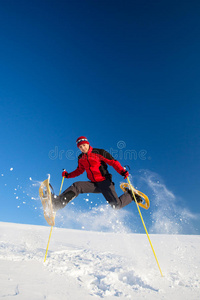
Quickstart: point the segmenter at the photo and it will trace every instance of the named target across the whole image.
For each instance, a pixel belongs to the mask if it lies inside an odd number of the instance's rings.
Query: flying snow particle
[[[10,168],[10,171],[13,171],[13,168]]]
[[[29,177],[29,180],[32,181],[32,179],[33,178]]]
[[[1,176],[4,176],[4,174],[1,174]]]

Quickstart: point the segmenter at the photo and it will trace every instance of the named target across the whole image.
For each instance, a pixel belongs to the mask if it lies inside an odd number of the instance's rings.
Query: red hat
[[[86,137],[83,136],[79,137],[76,141],[77,147],[78,147],[83,144],[89,144],[88,139]]]

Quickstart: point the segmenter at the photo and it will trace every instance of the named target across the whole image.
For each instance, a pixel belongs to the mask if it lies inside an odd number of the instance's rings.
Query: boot
[[[62,204],[59,197],[56,195],[52,193],[51,192],[51,197],[53,209],[54,213],[55,212],[60,209],[62,208]]]
[[[53,209],[55,212],[60,209],[64,208],[69,202],[75,198],[75,193],[72,191],[67,192],[64,196],[56,196],[56,195],[52,193],[51,196],[52,201]]]
[[[142,203],[143,201],[142,197],[140,196],[136,193],[134,193],[135,197],[134,199],[132,192],[133,191],[128,188],[126,188],[127,192],[131,195],[133,201],[135,202],[135,199],[136,198],[137,203]]]

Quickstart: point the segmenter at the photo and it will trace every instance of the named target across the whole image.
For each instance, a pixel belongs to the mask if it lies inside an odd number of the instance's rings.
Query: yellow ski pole
[[[62,180],[60,189],[59,194],[60,195],[62,190],[64,179],[66,177],[63,177]]]
[[[132,184],[131,183],[129,177],[127,177],[128,182],[132,192],[133,197],[134,197],[135,202],[137,206],[138,211],[142,221],[144,228],[148,238],[150,244],[154,255],[159,269],[162,277],[163,277],[163,276],[158,260],[155,252],[151,241],[146,227],[141,213],[140,209],[135,196]]]
[[[51,226],[51,228],[50,232],[47,246],[45,255],[44,262],[46,261],[48,250],[51,236],[53,228],[53,226]]]
[[[53,226],[51,226],[51,228],[50,232],[47,246],[45,255],[44,262],[46,261],[48,250],[50,241],[53,228]],[[60,189],[59,194],[60,196],[62,188],[64,180],[64,178],[63,176]]]

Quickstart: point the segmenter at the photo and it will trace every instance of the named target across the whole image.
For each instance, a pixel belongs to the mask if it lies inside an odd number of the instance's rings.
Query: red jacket
[[[86,170],[88,179],[92,181],[93,182],[99,182],[103,181],[108,178],[110,178],[111,180],[112,175],[108,172],[107,168],[107,164],[111,166],[120,174],[125,171],[125,170],[118,161],[113,158],[108,152],[102,149],[92,148],[91,145],[87,154],[83,153],[79,155],[78,160],[78,166],[76,170],[68,174],[67,178],[73,178],[80,175],[81,174]]]

